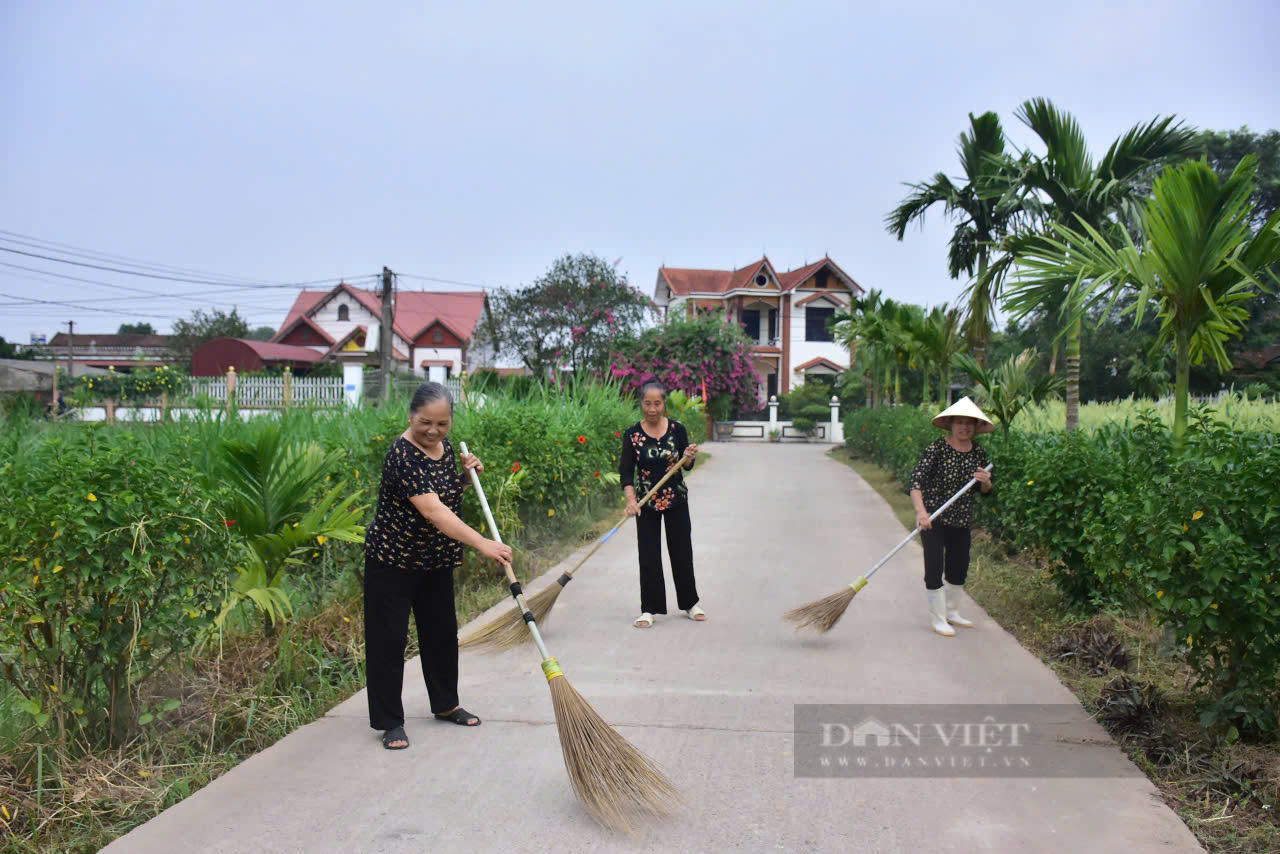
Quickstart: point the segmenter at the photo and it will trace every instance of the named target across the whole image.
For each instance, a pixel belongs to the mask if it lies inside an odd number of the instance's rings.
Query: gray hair
[[[451,394],[445,385],[437,382],[427,382],[420,385],[415,391],[409,405],[409,412],[411,416],[423,407],[441,399],[448,401],[449,409],[452,414],[454,404]]]
[[[663,384],[655,380],[651,380],[643,384],[640,390],[640,397],[643,398],[649,390],[655,390],[659,392],[665,401],[668,396],[668,392]]]

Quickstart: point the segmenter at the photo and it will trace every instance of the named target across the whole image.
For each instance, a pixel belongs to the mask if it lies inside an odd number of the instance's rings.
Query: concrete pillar
[[[778,421],[777,416],[779,403],[776,395],[771,395],[768,402],[769,410],[769,433],[778,429]]]
[[[363,365],[357,362],[343,363],[344,394],[346,405],[350,407],[358,407],[361,403],[363,388]]]
[[[839,413],[839,401],[837,396],[833,395],[830,402],[831,412],[828,434],[830,443],[843,444],[844,440],[843,433],[843,426],[840,420]]]

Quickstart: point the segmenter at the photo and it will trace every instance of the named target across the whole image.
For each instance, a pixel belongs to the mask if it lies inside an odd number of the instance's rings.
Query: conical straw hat
[[[950,418],[955,416],[975,418],[978,422],[974,433],[989,433],[994,431],[994,425],[990,420],[969,397],[965,396],[932,419],[932,424],[936,427],[943,430],[950,430]]]

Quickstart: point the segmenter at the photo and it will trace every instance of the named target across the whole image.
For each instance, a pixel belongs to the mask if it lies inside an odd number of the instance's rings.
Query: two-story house
[[[693,312],[700,309],[725,310],[727,320],[741,324],[749,337],[758,343],[752,349],[756,367],[764,379],[758,391],[762,399],[786,392],[817,374],[835,375],[849,367],[849,354],[835,342],[826,324],[836,311],[849,308],[851,299],[864,294],[864,289],[828,257],[800,268],[779,273],[766,257],[736,270],[714,270],[662,267],[658,272],[654,298],[665,316],[672,311]]]
[[[486,354],[470,346],[479,319],[489,310],[485,292],[452,292],[398,291],[393,299],[393,357],[401,368],[436,382],[483,365]],[[341,356],[345,360],[362,360],[375,365],[383,307],[380,294],[342,283],[328,291],[301,291],[272,342],[310,348],[326,359]]]

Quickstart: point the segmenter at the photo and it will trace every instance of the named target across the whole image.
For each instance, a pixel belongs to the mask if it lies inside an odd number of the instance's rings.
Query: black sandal
[[[447,714],[434,714],[434,717],[438,720],[451,722],[463,726],[479,726],[481,722],[479,718],[460,707],[459,707],[452,712]],[[469,722],[474,720],[474,724]]]
[[[382,738],[382,743],[385,749],[392,750],[400,750],[405,749],[409,746],[407,736],[402,725],[388,730],[384,734]],[[404,746],[392,746],[392,742],[403,741]]]

